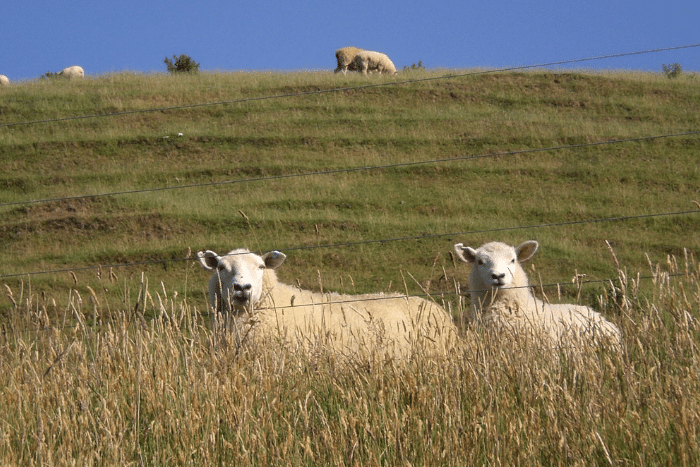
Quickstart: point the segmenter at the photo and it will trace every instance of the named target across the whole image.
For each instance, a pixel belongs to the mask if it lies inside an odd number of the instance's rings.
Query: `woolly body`
[[[0,86],[5,85],[9,85],[10,83],[10,82],[7,76],[3,75],[0,75]]]
[[[369,72],[375,71],[388,74],[396,75],[397,71],[394,65],[387,55],[379,52],[369,51],[362,50],[356,54],[353,61],[354,67],[359,71],[366,75]]]
[[[335,54],[337,62],[337,67],[334,71],[335,74],[341,71],[345,74],[349,71],[359,71],[355,66],[354,59],[357,54],[363,50],[355,47],[346,47],[336,50]]]
[[[613,343],[620,343],[621,337],[619,329],[607,320],[599,313],[586,306],[571,304],[551,304],[534,297],[529,287],[528,277],[520,264],[533,257],[539,245],[536,241],[528,241],[515,248],[506,244],[498,242],[488,243],[475,250],[460,243],[454,245],[454,251],[460,260],[471,265],[470,284],[472,320],[476,319],[499,330],[509,330],[518,335],[525,334],[532,336],[541,335],[557,344],[564,339],[584,339],[596,343],[603,337]]]
[[[64,69],[57,73],[60,76],[66,77],[71,79],[76,78],[84,78],[84,71],[82,67],[78,66],[71,66]]]
[[[239,248],[222,257],[209,250],[197,252],[200,262],[206,269],[215,269],[209,284],[210,303],[215,312],[230,313],[235,317],[235,329],[238,335],[247,336],[251,330],[253,335],[281,337],[291,345],[306,348],[318,344],[327,344],[342,354],[373,352],[405,358],[417,349],[444,354],[447,349],[456,343],[457,329],[443,308],[432,302],[420,298],[394,294],[345,295],[334,293],[319,293],[302,289],[279,282],[274,269],[280,266],[286,257],[283,253],[273,251],[260,256]]]

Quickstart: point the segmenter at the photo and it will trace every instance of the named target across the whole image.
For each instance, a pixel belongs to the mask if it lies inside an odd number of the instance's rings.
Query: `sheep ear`
[[[527,261],[532,258],[538,249],[539,245],[537,241],[531,240],[523,243],[516,248],[516,254],[519,262],[523,262]]]
[[[476,262],[476,257],[477,251],[469,247],[465,247],[462,243],[458,243],[454,245],[454,251],[459,260],[465,263],[472,263]]]
[[[278,268],[284,261],[286,259],[286,255],[284,253],[277,251],[271,251],[264,254],[262,258],[267,268],[274,269]]]
[[[203,251],[199,251],[196,255],[198,259],[202,266],[209,270],[212,270],[217,268],[220,262],[220,257],[214,251],[208,250]]]

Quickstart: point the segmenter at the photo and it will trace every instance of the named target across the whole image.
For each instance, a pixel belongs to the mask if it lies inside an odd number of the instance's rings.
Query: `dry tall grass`
[[[641,297],[637,281],[620,270],[620,279],[601,300],[625,333],[624,353],[591,348],[563,348],[556,359],[524,342],[500,340],[496,336],[463,330],[464,349],[441,362],[417,356],[404,366],[388,361],[346,361],[324,352],[310,356],[283,350],[273,342],[244,350],[216,347],[213,335],[199,311],[162,289],[150,294],[144,280],[136,311],[112,311],[95,296],[84,297],[72,292],[55,320],[50,321],[45,302],[25,291],[5,289],[14,306],[13,318],[2,326],[0,350],[0,464],[9,465],[453,465],[697,465],[700,460],[697,428],[700,424],[700,265],[691,256],[652,267],[653,294]],[[146,320],[140,312],[151,306],[157,318]]]

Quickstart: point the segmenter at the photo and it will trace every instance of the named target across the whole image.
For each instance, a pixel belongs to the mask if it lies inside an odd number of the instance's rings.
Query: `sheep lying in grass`
[[[210,250],[200,251],[196,255],[204,268],[214,271],[209,284],[210,304],[214,311],[225,314],[234,320],[233,330],[239,343],[250,334],[279,338],[291,345],[308,349],[316,344],[326,344],[343,354],[356,355],[360,354],[405,357],[418,350],[440,354],[456,343],[457,330],[450,317],[439,305],[423,299],[396,294],[352,295],[313,292],[279,282],[274,270],[282,264],[286,257],[282,252],[272,251],[259,256],[244,249],[235,249],[222,257]]]
[[[357,53],[354,58],[353,61],[354,68],[361,72],[365,75],[369,72],[375,71],[388,74],[396,75],[397,71],[394,65],[387,55],[379,52],[367,51],[364,50]]]
[[[57,73],[58,76],[60,76],[72,79],[75,78],[84,78],[84,71],[82,67],[78,66],[71,66],[64,69]]]
[[[521,263],[532,258],[539,246],[536,241],[527,241],[515,248],[500,242],[488,243],[475,250],[460,243],[454,244],[454,250],[459,260],[472,265],[470,276],[470,289],[472,305],[472,319],[481,319],[487,325],[492,325],[499,330],[510,330],[515,334],[540,335],[558,344],[564,339],[573,339],[578,342],[588,341],[595,344],[604,341],[616,344],[621,343],[621,335],[617,327],[589,307],[570,304],[548,304],[534,297],[529,287],[529,282]]]
[[[353,71],[359,71],[355,66],[354,59],[357,54],[363,50],[355,47],[345,47],[340,49],[336,50],[335,54],[337,62],[337,67],[334,71],[335,74],[341,71],[346,75],[348,70]]]
[[[3,75],[0,75],[0,86],[7,85],[9,85],[10,82],[7,76]]]

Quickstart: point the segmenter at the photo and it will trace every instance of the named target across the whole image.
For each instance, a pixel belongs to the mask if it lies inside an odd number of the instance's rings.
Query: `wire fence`
[[[49,324],[48,316],[37,306],[35,310],[26,310],[32,312],[38,312],[37,316],[26,315],[22,319],[36,322],[23,326],[11,325],[8,327],[4,322],[0,327],[0,333],[7,335],[16,335],[29,332],[47,332],[55,330],[75,329],[78,324],[83,330],[89,328],[96,332],[99,328],[97,310],[93,310],[92,324],[88,323],[86,317],[82,317],[79,309],[71,302],[65,311],[70,310],[77,323],[66,323],[65,316],[62,325]],[[403,298],[407,296],[387,294],[356,296],[341,296],[331,299],[333,293],[319,293],[319,302],[309,303],[290,303],[290,305],[276,304],[271,307],[262,306],[256,308],[255,312],[262,312],[271,311],[275,313],[291,309],[299,309],[312,307],[323,310],[327,307],[335,305],[351,307],[364,302],[378,302]],[[580,289],[583,285],[602,284],[611,285],[613,295],[617,293],[615,283],[620,283],[628,280],[621,277],[593,280],[581,280],[575,278],[571,281],[557,282],[553,283],[510,287],[510,289],[526,289],[533,290],[538,289],[542,291],[547,288],[556,288],[558,292],[564,286],[574,286]],[[442,291],[435,293],[413,293],[408,296],[425,299],[441,305],[445,305],[445,300],[456,299],[469,293],[455,290],[450,292]],[[138,308],[140,304],[151,300],[154,310],[157,308],[150,293],[146,290],[141,290],[133,313],[126,310],[122,310],[144,319]],[[166,304],[158,297],[160,315],[153,318],[176,322],[175,317],[168,314],[166,297]],[[637,284],[644,280],[654,280],[659,278],[653,275],[638,275],[631,280]],[[206,312],[197,311],[195,307],[193,319],[198,321],[212,312],[211,308]],[[668,273],[664,275],[668,279],[687,276],[687,273]],[[99,322],[104,323],[104,317],[99,312]],[[76,290],[77,300],[82,304],[82,299]],[[8,294],[17,309],[19,307],[13,298]],[[544,293],[546,303],[550,302]],[[175,313],[175,309],[171,309],[171,313]],[[184,315],[180,312],[182,321]]]
[[[149,188],[102,193],[10,202],[0,203],[0,207],[20,206],[34,204],[126,195],[150,193],[186,189],[201,188],[258,182],[274,181],[297,178],[334,175],[365,171],[375,171],[464,161],[556,151],[587,148],[599,146],[650,141],[668,138],[695,136],[700,135],[700,131],[685,132],[612,140],[557,146],[490,153],[475,155],[468,155],[437,159],[368,166],[353,167],[311,172],[285,174],[270,176],[182,185]]]
[[[323,171],[284,174],[272,176],[163,187],[153,187],[134,190],[0,203],[0,207],[8,207],[91,198],[148,193],[170,190],[188,189],[316,176],[325,176],[362,171],[383,170],[525,154],[586,148],[598,146],[651,141],[665,138],[692,137],[699,135],[700,131],[681,132],[606,141],[501,152],[380,165],[343,168]],[[133,110],[121,112],[77,116],[18,122],[0,123],[0,128],[60,122],[85,119],[114,117],[142,113],[172,111],[208,106],[230,105],[263,100],[292,98],[317,94],[331,93],[421,82],[459,78],[483,74],[541,68],[582,63],[590,61],[698,47],[700,43],[682,46],[623,53],[490,70],[446,74],[436,77],[421,78],[294,93],[175,106]],[[352,246],[376,243],[383,243],[512,231],[598,223],[625,221],[676,216],[689,216],[700,213],[699,209],[681,211],[654,213],[564,222],[498,228],[492,229],[375,239],[319,245],[297,245],[279,249],[286,251],[294,251]],[[88,266],[73,268],[42,270],[0,275],[0,279],[13,279],[48,274],[70,273],[111,268],[139,267],[174,262],[193,261],[192,256],[182,258]],[[615,282],[620,278],[579,281],[575,284],[567,281],[539,285],[539,287],[560,287],[564,284],[576,285]],[[654,276],[637,276],[641,280],[650,279]],[[455,293],[439,293],[444,297]],[[416,294],[426,297],[430,294]]]
[[[700,43],[677,46],[596,56],[511,67],[488,70],[472,71],[461,73],[450,73],[435,77],[420,78],[387,82],[300,92],[211,102],[142,109],[100,114],[83,115],[30,121],[0,123],[0,128],[7,127],[40,124],[62,122],[74,120],[115,117],[143,113],[174,111],[200,107],[238,104],[275,99],[284,99],[305,96],[367,89],[371,88],[393,86],[414,83],[459,78],[487,74],[525,70],[575,64],[608,59],[655,53],[700,47]]]
[[[652,213],[624,216],[553,223],[536,224],[466,231],[417,235],[376,239],[370,239],[358,241],[310,245],[302,245],[274,248],[284,251],[298,251],[355,246],[437,238],[474,235],[479,234],[558,227],[567,226],[646,219],[700,214],[700,209],[658,213]],[[142,261],[126,263],[100,264],[88,266],[59,269],[29,271],[17,273],[0,275],[0,280],[5,279],[35,276],[49,274],[71,273],[95,270],[148,266],[189,261],[195,260],[191,257],[181,257],[183,258]]]

